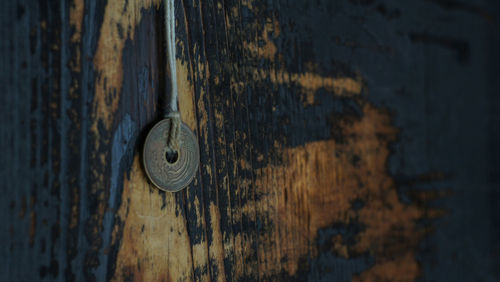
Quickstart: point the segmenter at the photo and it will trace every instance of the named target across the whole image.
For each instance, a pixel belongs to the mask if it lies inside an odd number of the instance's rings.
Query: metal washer
[[[185,123],[181,123],[180,143],[180,147],[177,160],[173,163],[168,162],[166,158],[166,153],[168,148],[166,144],[167,137],[170,127],[170,119],[164,119],[159,122],[151,129],[146,138],[143,150],[143,163],[145,171],[151,183],[161,190],[171,192],[177,192],[188,186],[192,181],[198,170],[199,162],[199,148],[197,140],[194,134]]]

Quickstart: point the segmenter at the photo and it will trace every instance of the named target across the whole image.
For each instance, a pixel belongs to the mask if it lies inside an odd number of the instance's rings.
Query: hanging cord
[[[167,137],[167,143],[168,147],[175,151],[179,149],[181,120],[177,105],[178,97],[177,75],[176,68],[176,54],[175,31],[175,7],[174,0],[166,0],[165,9],[166,39],[168,58],[168,63],[170,68],[171,90],[170,100],[166,109],[165,119],[166,118],[170,120],[170,130]]]

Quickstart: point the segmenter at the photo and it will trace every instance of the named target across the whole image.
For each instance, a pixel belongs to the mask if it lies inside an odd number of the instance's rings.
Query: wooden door
[[[498,68],[498,5],[495,1],[303,0],[176,1],[177,71],[182,118],[196,134],[200,147],[200,169],[190,187],[178,193],[164,193],[149,184],[142,167],[140,152],[147,132],[161,117],[161,101],[170,88],[165,47],[164,4],[158,0],[112,0],[35,1],[21,0],[0,2],[1,35],[0,156],[2,186],[0,276],[2,281],[105,281],[277,281],[494,281],[500,278],[498,263],[500,251],[499,181],[500,177]]]

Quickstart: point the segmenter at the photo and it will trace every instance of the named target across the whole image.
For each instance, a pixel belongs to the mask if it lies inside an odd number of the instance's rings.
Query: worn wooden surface
[[[272,0],[176,1],[177,61],[181,116],[199,138],[201,160],[199,173],[188,189],[178,193],[163,193],[148,183],[140,163],[140,150],[147,130],[161,117],[162,96],[168,89],[162,2],[158,0],[42,1],[2,1],[0,12],[1,27],[0,162],[1,183],[0,281],[70,280],[163,281],[217,280],[404,281],[495,281],[500,278],[499,210],[500,152],[498,80],[498,5],[494,1],[438,0],[417,1],[341,0],[294,1]]]

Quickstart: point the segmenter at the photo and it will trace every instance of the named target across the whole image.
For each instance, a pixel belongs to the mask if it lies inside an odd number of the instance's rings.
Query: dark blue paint
[[[196,99],[200,98],[200,89],[207,90],[202,111],[209,112],[209,150],[201,152],[203,161],[217,170],[214,181],[207,170],[200,173],[198,184],[188,192],[176,195],[177,212],[186,217],[191,242],[212,241],[211,233],[195,223],[196,212],[187,204],[197,198],[206,204],[217,203],[222,212],[228,206],[236,212],[239,206],[259,199],[252,187],[235,193],[236,179],[254,179],[253,171],[236,167],[221,157],[223,151],[213,140],[222,135],[235,149],[226,146],[226,159],[250,159],[254,169],[268,164],[255,158],[260,152],[277,164],[283,160],[272,149],[272,141],[279,140],[291,148],[311,141],[342,137],[329,130],[339,115],[361,116],[358,101],[335,98],[322,89],[317,92],[315,105],[304,107],[293,87],[248,84],[244,96],[225,92],[229,85],[226,64],[235,62],[245,75],[245,50],[232,50],[234,38],[256,36],[248,25],[256,17],[276,17],[281,25],[281,35],[274,40],[280,54],[285,54],[282,68],[295,73],[304,73],[306,62],[318,63],[318,74],[325,76],[355,76],[358,72],[366,82],[367,90],[362,97],[377,106],[389,109],[395,126],[400,130],[388,167],[398,185],[402,202],[411,203],[410,191],[417,189],[440,191],[450,188],[454,194],[430,204],[449,210],[449,215],[435,221],[417,223],[422,227],[435,226],[435,231],[420,245],[418,257],[425,281],[495,281],[500,279],[500,212],[497,208],[500,202],[500,153],[498,75],[500,41],[496,17],[500,12],[497,1],[447,0],[410,1],[384,0],[362,1],[358,0],[270,1],[256,3],[263,8],[251,11],[242,6],[240,26],[226,32],[220,12],[212,2],[203,2],[201,8],[187,7],[185,12],[190,30],[182,57],[209,61],[210,72],[222,81],[218,87],[211,81],[194,85]],[[112,131],[102,133],[111,142],[102,145],[103,150],[110,150],[109,185],[105,187],[107,211],[100,226],[90,221],[96,201],[88,189],[92,183],[90,149],[95,147],[89,133],[91,105],[96,74],[92,62],[106,1],[86,1],[81,46],[69,46],[71,31],[68,25],[68,4],[61,0],[43,5],[28,1],[0,1],[0,122],[0,174],[1,180],[0,219],[4,228],[0,229],[0,274],[1,280],[104,280],[112,275],[118,247],[109,240],[113,228],[121,228],[112,211],[119,206],[123,175],[130,167],[133,155],[153,121],[160,118],[158,96],[169,87],[160,83],[167,74],[161,69],[166,59],[158,53],[163,41],[151,43],[151,35],[161,29],[161,12],[145,11],[133,41],[128,39],[124,52],[124,83]],[[280,274],[277,279],[346,280],[374,264],[373,258],[365,253],[347,260],[334,255],[325,245],[316,258],[302,258],[296,277]],[[245,215],[240,222],[233,222],[230,214],[221,214],[221,230],[232,234],[245,233],[253,242],[251,248],[256,250],[259,234],[273,227],[260,218]],[[359,225],[327,228],[319,232],[317,243],[321,248],[335,233],[353,239]],[[434,171],[446,172],[445,179],[411,184],[404,181]],[[74,193],[78,195],[78,225],[74,231],[68,227]],[[76,48],[80,48],[82,73],[75,74],[67,67]],[[233,117],[222,130],[214,126],[213,109]],[[213,276],[219,272],[212,261],[208,269],[194,269],[197,277],[207,272]],[[70,97],[69,91],[74,75],[78,80],[78,98]],[[31,211],[35,214],[36,236],[30,242]],[[232,258],[225,258],[226,277],[231,277]],[[61,50],[51,50],[46,42],[59,42]],[[89,230],[102,227],[98,242]],[[247,259],[253,269],[258,267],[255,254]],[[221,105],[223,94],[231,97],[229,106]],[[52,116],[50,103],[57,104],[57,116]],[[261,60],[256,67],[268,69],[268,62]],[[43,31],[39,24],[43,19],[49,28]],[[225,175],[229,175],[229,183],[220,183]],[[177,27],[182,35],[184,22]],[[194,50],[193,41],[201,48]],[[354,209],[364,204],[353,203]],[[209,216],[204,218],[210,228]],[[76,114],[76,122],[69,117]],[[240,135],[247,132],[247,140]]]
[[[89,278],[88,276],[91,271],[85,264],[86,251],[90,243],[86,235],[87,221],[92,212],[89,206],[88,184],[90,170],[89,165],[89,129],[90,125],[89,112],[89,108],[92,102],[95,91],[94,83],[96,76],[92,62],[87,58],[92,58],[94,54],[99,36],[100,23],[102,22],[104,3],[99,3],[92,1],[85,1],[85,11],[83,19],[83,23],[81,39],[82,43],[81,56],[81,63],[80,112],[82,117],[80,125],[80,137],[79,190],[79,220],[77,237],[76,256],[71,262],[71,272],[75,274],[75,280],[82,281]]]
[[[317,234],[316,243],[320,251],[317,258],[307,258],[308,270],[306,273],[308,281],[351,281],[353,277],[368,269],[375,264],[375,259],[368,254],[359,254],[353,255],[347,259],[337,255],[332,252],[332,240],[336,235],[341,235],[343,239],[343,243],[347,246],[355,245],[356,237],[364,228],[356,223],[349,224],[335,223],[329,227],[320,229]]]
[[[68,66],[70,54],[69,46],[70,34],[68,26],[63,24],[61,28],[61,80],[60,85],[61,89],[60,112],[61,117],[59,121],[60,133],[62,137],[60,141],[60,151],[61,157],[59,178],[60,186],[60,210],[59,223],[61,230],[67,230],[69,223],[69,211],[71,207],[69,198],[68,172],[69,168],[68,151],[68,129],[70,125],[68,116],[68,112],[71,108],[69,99],[68,98],[71,81],[71,74]],[[68,232],[60,232],[60,244],[58,252],[58,277],[64,277],[64,272],[67,266],[67,260]],[[69,21],[68,8],[65,1],[60,1],[61,9],[61,22],[65,22]]]
[[[109,254],[104,252],[109,252],[111,237],[115,220],[115,216],[118,206],[118,201],[121,197],[121,193],[125,168],[128,166],[129,161],[123,163],[123,158],[128,155],[132,155],[135,138],[137,134],[137,127],[135,123],[128,114],[126,114],[115,131],[112,143],[111,156],[111,180],[108,199],[107,209],[104,215],[102,236],[103,244],[99,252],[99,258],[100,262],[99,266],[95,269],[94,273],[96,277],[107,277]]]
[[[400,131],[397,143],[393,145],[389,168],[393,176],[414,178],[426,173],[438,171],[446,173],[450,177],[439,182],[421,183],[410,189],[426,189],[439,190],[451,188],[453,195],[439,201],[439,207],[449,210],[449,215],[434,222],[437,230],[424,242],[428,247],[419,254],[423,270],[423,281],[496,281],[500,278],[498,274],[499,248],[495,238],[500,238],[498,210],[492,207],[499,206],[499,180],[498,119],[498,47],[498,4],[491,1],[362,1],[318,1],[276,1],[283,36],[275,40],[279,53],[294,54],[295,45],[314,50],[303,54],[302,61],[312,61],[319,64],[319,72],[327,76],[333,76],[359,72],[365,81],[368,89],[367,98],[377,106],[389,109],[393,115],[393,122]],[[303,72],[302,64],[297,64],[294,56],[284,56],[289,69]],[[387,21],[388,10],[398,12]],[[409,203],[411,198],[401,199]]]

